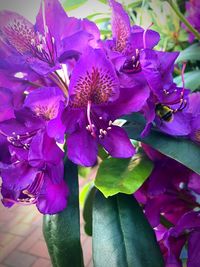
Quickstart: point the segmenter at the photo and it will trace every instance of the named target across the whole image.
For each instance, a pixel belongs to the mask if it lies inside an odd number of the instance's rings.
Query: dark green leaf
[[[77,8],[87,2],[89,0],[66,0],[63,5],[66,11],[69,11]]]
[[[112,196],[118,193],[132,194],[138,189],[149,176],[152,170],[153,166],[152,162],[142,153],[138,153],[136,156],[131,159],[125,159],[109,158],[103,161],[99,167],[95,181],[95,186],[103,193],[105,197]]]
[[[80,227],[78,189],[78,177],[77,166],[68,160],[65,163],[65,179],[70,190],[70,194],[67,207],[64,211],[59,213],[55,215],[45,215],[43,222],[43,231],[44,235],[48,248],[52,263],[54,267],[79,267],[83,266],[83,262],[82,253],[80,242]]]
[[[140,114],[135,114],[125,118],[132,122],[128,125],[124,126],[130,138],[136,140],[141,141],[151,146],[162,153],[172,158],[186,166],[195,172],[200,174],[200,147],[195,144],[191,141],[184,138],[179,137],[174,137],[163,134],[152,129],[150,133],[146,138],[141,138],[140,134],[144,128],[145,124],[144,118]]]
[[[184,74],[185,86],[187,88],[193,91],[194,91],[200,88],[200,70],[194,70],[196,71],[191,71]],[[182,80],[181,76],[177,76],[174,80],[174,81],[178,86],[182,87]]]
[[[100,192],[97,192],[95,196],[93,211],[93,258],[95,267],[111,266],[124,267],[164,267],[164,265],[160,250],[155,237],[153,230],[147,221],[140,207],[134,197],[130,195],[120,194],[113,197],[105,198],[103,196]]]
[[[180,53],[176,61],[176,63],[187,61],[195,61],[200,60],[200,45],[198,44],[194,44],[190,46],[184,50],[180,52]]]
[[[89,191],[84,204],[83,214],[83,218],[85,222],[84,228],[87,235],[92,236],[92,215],[93,203],[94,197],[96,190],[97,189],[93,186],[92,186]]]

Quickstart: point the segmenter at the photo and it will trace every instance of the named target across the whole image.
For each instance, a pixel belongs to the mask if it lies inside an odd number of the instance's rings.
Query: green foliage
[[[130,138],[138,140],[143,142],[151,146],[162,153],[172,158],[186,166],[195,172],[200,174],[200,147],[191,141],[187,139],[179,137],[174,137],[160,133],[156,129],[152,129],[149,135],[145,138],[141,138],[140,134],[144,128],[145,124],[144,118],[138,114],[134,114],[126,118],[130,123],[124,126]]]
[[[92,236],[92,218],[93,203],[95,192],[96,192],[96,188],[93,186],[91,186],[86,197],[84,205],[83,213],[83,217],[85,224],[84,226],[85,232],[87,235]]]
[[[103,196],[100,192],[97,192],[95,196],[93,210],[93,258],[95,267],[109,266],[126,267],[134,266],[139,267],[164,267],[164,265],[160,250],[155,237],[153,230],[147,221],[140,207],[134,197],[129,195],[119,194],[113,197],[105,198]]]
[[[66,0],[63,5],[66,11],[70,11],[77,8],[87,2],[89,0]]]
[[[194,44],[186,48],[185,50],[181,51],[176,61],[176,63],[188,61],[195,61],[200,60],[200,45],[197,43]]]
[[[200,70],[192,70],[194,71],[190,71],[184,74],[185,86],[185,87],[190,89],[192,91],[199,90],[200,88]],[[179,76],[177,76],[174,80],[175,83],[177,83],[177,85],[181,87],[182,85],[182,79],[181,75]]]
[[[81,246],[80,241],[80,228],[79,211],[78,188],[78,174],[76,165],[71,162],[67,160],[65,163],[65,179],[70,191],[70,195],[68,199],[68,204],[65,210],[55,215],[45,215],[43,221],[43,231],[45,239],[51,259],[53,267],[64,267],[68,266],[79,267],[83,266],[83,262]]]
[[[104,195],[106,197],[112,196],[120,192],[127,194],[131,194],[135,192],[143,183],[149,176],[152,170],[153,166],[152,162],[141,152],[134,157],[130,159],[125,159],[109,158],[103,161],[100,166],[95,180],[95,185]]]

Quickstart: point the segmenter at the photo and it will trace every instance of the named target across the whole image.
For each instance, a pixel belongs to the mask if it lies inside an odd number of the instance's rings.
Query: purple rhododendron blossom
[[[71,160],[78,164],[85,166],[91,166],[95,164],[97,158],[98,144],[102,145],[113,157],[131,157],[134,153],[134,149],[127,135],[123,129],[113,124],[114,121],[121,116],[131,112],[140,110],[148,96],[148,92],[142,89],[138,90],[138,87],[120,89],[119,81],[112,65],[108,60],[103,52],[99,49],[89,49],[87,53],[80,59],[75,67],[71,77],[69,88],[69,104],[65,111],[63,118],[67,133],[69,133],[69,137],[67,138],[68,156]],[[75,143],[79,145],[74,146]]]
[[[165,266],[183,267],[180,258],[181,253],[188,241],[188,255],[187,266],[193,267],[198,265],[199,259],[194,256],[198,257],[198,253],[194,255],[196,248],[194,251],[194,241],[197,236],[199,236],[200,215],[198,210],[200,206],[197,195],[199,188],[198,182],[200,178],[200,176],[174,160],[167,157],[156,151],[149,146],[142,144],[143,148],[148,156],[154,163],[154,169],[147,181],[143,185],[135,194],[135,195],[139,202],[143,204],[146,216],[154,229],[156,236],[165,259]]]

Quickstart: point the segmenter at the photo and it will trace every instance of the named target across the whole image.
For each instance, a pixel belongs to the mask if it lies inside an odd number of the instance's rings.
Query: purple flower
[[[52,88],[40,88],[28,94],[24,103],[24,107],[19,110],[14,112],[15,118],[11,118],[0,123],[0,133],[1,137],[0,147],[7,148],[1,156],[0,170],[2,178],[2,187],[3,205],[10,206],[15,203],[26,204],[36,204],[41,213],[53,214],[62,210],[66,207],[68,190],[63,179],[63,172],[64,168],[63,164],[64,152],[60,149],[56,143],[55,138],[61,137],[59,119],[60,106],[64,105],[63,101],[65,100],[62,91],[54,87]],[[57,131],[53,131],[52,138],[47,133],[52,120],[53,121]]]
[[[191,0],[187,2],[186,3],[186,9],[187,15],[186,17],[187,19],[197,31],[200,31],[200,15],[199,17],[200,11],[200,2],[197,0]],[[193,42],[193,41],[195,37],[193,34],[194,33],[189,32],[189,42]]]
[[[149,178],[135,194],[136,198],[143,204],[145,214],[154,229],[156,236],[164,256],[166,266],[182,267],[180,256],[182,250],[188,242],[188,266],[198,266],[199,258],[195,258],[194,243],[199,234],[200,226],[199,210],[199,206],[198,199],[199,181],[200,176],[194,173],[190,170],[176,161],[161,154],[150,147],[143,144],[143,148],[148,156],[154,163],[154,168]]]
[[[112,9],[112,17],[111,24],[112,28],[113,40],[109,40],[105,42],[105,47],[109,56],[115,65],[118,71],[122,73],[129,74],[137,73],[141,71],[140,62],[140,50],[146,48],[152,48],[158,43],[160,38],[158,33],[154,31],[150,30],[145,30],[138,26],[137,25],[131,26],[129,17],[123,8],[121,4],[120,4],[114,0],[110,0],[109,2]]]
[[[189,106],[187,112],[189,116],[190,114],[190,120],[191,130],[189,136],[195,143],[200,144],[200,94],[198,91],[197,93],[193,93],[189,95]]]
[[[102,145],[113,157],[131,157],[134,153],[134,149],[127,135],[123,129],[113,124],[116,119],[123,115],[131,112],[140,110],[145,101],[148,96],[148,91],[141,89],[137,87],[120,89],[118,78],[112,65],[108,60],[103,52],[99,49],[89,49],[87,53],[82,56],[75,67],[71,77],[69,88],[69,103],[64,115],[64,122],[66,126],[66,130],[69,135],[67,139],[67,153],[69,158],[76,163],[85,166],[91,166],[95,164],[97,157],[98,145]]]
[[[184,87],[184,71],[185,65],[183,65],[182,74],[183,83],[183,87],[178,87],[174,84],[173,79],[172,72],[174,68],[174,63],[179,53],[173,52],[167,52],[155,51],[148,49],[144,49],[140,55],[140,60],[141,68],[147,82],[152,93],[151,94],[146,104],[143,108],[143,112],[146,118],[147,122],[146,128],[143,130],[143,136],[147,134],[152,123],[155,122],[157,127],[162,131],[171,135],[180,135],[187,136],[190,132],[190,115],[186,113],[186,109],[188,101],[188,95],[190,91]]]
[[[98,32],[97,28],[88,23],[89,27],[89,31],[87,33],[87,22],[82,22],[75,18],[69,18],[57,0],[46,0],[42,1],[40,9],[36,20],[36,24],[34,25],[26,19],[18,14],[8,11],[1,11],[0,16],[0,28],[4,50],[13,51],[14,56],[22,61],[22,66],[25,62],[26,65],[38,73],[44,75],[51,73],[58,69],[62,68],[61,64],[65,63],[69,58],[77,58],[89,44],[90,40],[94,39],[93,35],[89,32]]]

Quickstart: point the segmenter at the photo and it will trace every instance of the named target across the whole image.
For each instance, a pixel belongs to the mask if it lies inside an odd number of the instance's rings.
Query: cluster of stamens
[[[107,135],[108,131],[112,129],[112,124],[114,123],[110,120],[107,124],[103,119],[103,117],[99,116],[99,117],[92,113],[91,110],[91,101],[88,102],[87,111],[87,115],[88,125],[86,126],[86,130],[90,132],[90,133],[94,138],[98,138],[97,137],[101,139],[105,137]],[[94,120],[95,124],[93,122]]]
[[[135,51],[135,56],[133,56],[130,58],[126,59],[126,60],[123,65],[121,69],[122,72],[127,73],[136,73],[142,70],[141,69],[139,58],[139,51],[137,48]]]
[[[1,134],[8,139],[6,140],[15,147],[20,148],[27,150],[30,148],[30,140],[36,133],[36,131],[33,131],[29,133],[29,132],[24,133],[26,134],[18,134],[15,132],[12,133],[12,136],[10,136],[5,133],[1,131],[0,130],[0,134]]]

